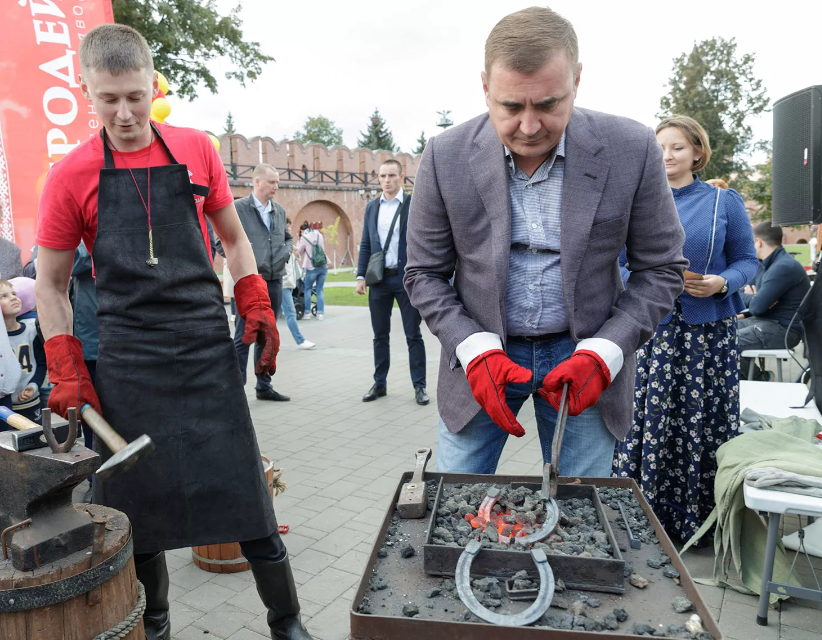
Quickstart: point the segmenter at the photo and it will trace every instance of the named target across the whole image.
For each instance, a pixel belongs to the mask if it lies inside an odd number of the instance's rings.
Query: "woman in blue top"
[[[683,254],[691,262],[685,278],[685,291],[679,296],[671,313],[660,323],[653,338],[638,351],[633,429],[616,448],[614,474],[635,479],[666,529],[686,541],[701,527],[714,505],[714,482],[717,447],[737,434],[739,415],[739,364],[736,315],[744,306],[737,291],[753,278],[758,266],[750,221],[740,195],[708,184],[694,174],[706,166],[711,154],[707,133],[694,119],[677,115],[662,121],[655,132],[662,147],[667,176],[686,236]],[[622,257],[623,274],[630,274],[630,253]]]

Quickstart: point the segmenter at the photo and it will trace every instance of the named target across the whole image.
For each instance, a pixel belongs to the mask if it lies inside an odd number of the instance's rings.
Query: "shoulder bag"
[[[396,223],[402,209],[402,202],[398,207],[391,224],[383,250],[374,253],[370,256],[365,275],[365,282],[367,286],[372,286],[380,283],[384,280],[385,258],[385,249],[389,246]],[[376,204],[375,221],[378,227],[378,219],[380,207],[379,199]]]

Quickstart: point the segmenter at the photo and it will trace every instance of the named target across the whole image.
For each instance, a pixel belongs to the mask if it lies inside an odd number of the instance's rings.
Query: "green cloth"
[[[772,429],[751,432],[740,435],[723,444],[717,451],[718,468],[715,481],[716,506],[705,523],[683,549],[683,553],[698,539],[716,525],[714,537],[715,559],[712,579],[699,579],[700,583],[733,588],[739,591],[745,591],[727,582],[731,560],[748,592],[760,593],[767,538],[767,526],[757,513],[745,507],[743,489],[746,469],[750,467],[773,467],[803,475],[822,477],[822,451],[810,442],[815,432],[809,425],[807,434],[801,438],[781,432],[775,423]],[[783,544],[778,541],[772,580],[787,584],[790,567]],[[787,597],[770,594],[771,605]],[[795,574],[791,578],[790,584],[802,586]]]
[[[760,413],[746,407],[741,413],[740,418],[741,423],[739,432],[744,433],[754,430],[761,430],[774,429],[787,434],[795,436],[807,441],[813,441],[817,432],[822,431],[822,425],[815,420],[793,416],[780,418]]]

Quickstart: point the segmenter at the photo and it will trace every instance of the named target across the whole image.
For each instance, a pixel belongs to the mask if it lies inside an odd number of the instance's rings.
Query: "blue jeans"
[[[305,305],[307,313],[310,313],[311,301],[311,291],[316,281],[317,309],[317,314],[324,314],[324,285],[328,270],[326,266],[321,268],[311,269],[305,270],[304,275]]]
[[[572,355],[576,344],[568,334],[550,340],[535,342],[509,337],[506,354],[514,362],[533,371],[535,376],[528,384],[509,384],[506,393],[507,403],[516,416],[529,395],[533,397],[543,460],[550,463],[552,441],[558,412],[537,393],[546,375],[558,364]],[[437,452],[437,468],[438,472],[485,474],[494,474],[509,434],[494,423],[485,411],[481,410],[461,431],[452,434],[440,419]],[[559,475],[603,477],[610,477],[616,440],[605,426],[598,410],[595,405],[578,416],[568,416],[560,458]]]
[[[288,327],[295,341],[298,345],[303,343],[305,339],[300,332],[296,316],[296,310],[293,299],[293,289],[284,289],[282,297],[282,307]]]

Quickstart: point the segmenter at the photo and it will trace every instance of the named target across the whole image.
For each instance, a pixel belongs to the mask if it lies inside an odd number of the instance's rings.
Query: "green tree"
[[[196,96],[198,86],[202,83],[213,93],[217,93],[217,81],[208,68],[208,63],[216,58],[227,57],[233,65],[233,70],[226,72],[226,78],[238,80],[242,86],[258,77],[264,64],[274,59],[262,53],[259,42],[244,42],[240,17],[241,3],[237,4],[228,16],[222,16],[217,12],[215,0],[113,0],[112,5],[115,22],[132,26],[146,38],[153,55],[155,67],[166,76],[175,94],[191,100]]]
[[[367,132],[360,132],[361,137],[358,141],[358,147],[374,150],[380,150],[393,152],[398,151],[398,147],[394,142],[392,132],[387,128],[385,120],[380,114],[378,108],[376,108],[370,119]]]
[[[324,233],[326,245],[333,247],[333,269],[337,268],[336,259],[337,241],[340,228],[341,216],[338,216],[333,224],[324,229]]]
[[[338,216],[334,223],[325,229],[324,230],[325,239],[332,245],[336,244],[339,231],[339,227],[341,220],[341,216]]]
[[[334,122],[323,116],[321,115],[314,117],[308,117],[302,129],[294,134],[294,140],[303,144],[320,144],[329,147],[343,144],[342,136],[343,130],[336,126]]]
[[[745,200],[752,200],[758,203],[759,207],[751,217],[756,222],[772,219],[772,183],[773,179],[772,162],[772,145],[769,141],[759,143],[755,146],[766,153],[765,161],[752,167],[751,174],[743,176],[733,182],[731,186],[739,191]]]
[[[417,145],[416,149],[411,153],[415,154],[422,154],[425,148],[427,141],[425,135],[423,131],[417,141]]]
[[[753,73],[755,54],[737,55],[735,41],[718,37],[696,43],[690,53],[684,53],[674,60],[673,72],[668,82],[669,93],[661,98],[658,117],[663,118],[673,114],[686,115],[698,121],[708,133],[713,155],[706,171],[713,177],[729,178],[734,174],[748,171],[747,158],[752,146],[752,129],[746,122],[749,117],[763,113],[768,107],[767,93],[760,80]]]
[[[236,133],[234,121],[231,112],[228,112],[225,124],[224,125],[224,132],[227,134],[232,134]]]

